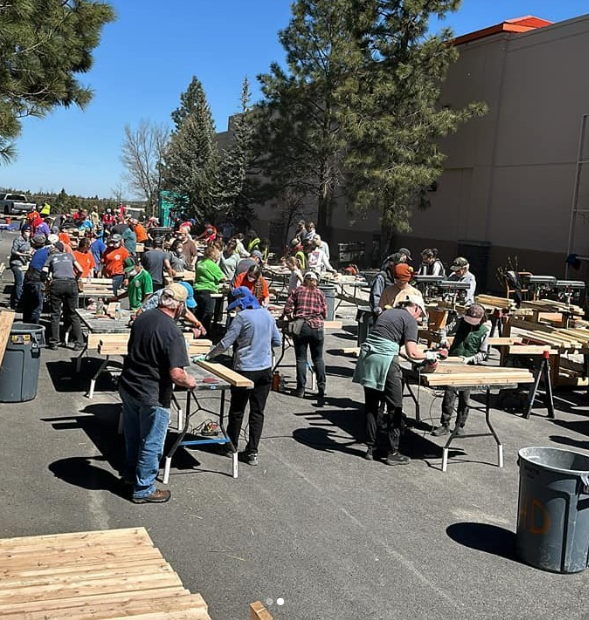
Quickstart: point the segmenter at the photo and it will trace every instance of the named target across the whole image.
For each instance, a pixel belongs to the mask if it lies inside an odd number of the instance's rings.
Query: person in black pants
[[[74,350],[81,350],[84,346],[81,328],[80,319],[76,312],[78,305],[78,284],[77,279],[83,270],[80,264],[75,260],[74,256],[64,251],[64,247],[61,242],[57,242],[48,258],[44,269],[51,275],[50,296],[51,320],[51,328],[49,340],[49,348],[56,350],[60,341],[60,320],[63,307],[64,325],[65,331],[71,324],[74,343]]]
[[[322,407],[325,396],[326,381],[325,366],[323,358],[324,332],[324,320],[327,315],[327,304],[324,294],[318,287],[318,275],[311,271],[305,274],[302,285],[291,292],[285,305],[284,314],[292,322],[301,324],[299,334],[293,333],[293,341],[295,350],[297,386],[294,396],[303,397],[305,393],[307,366],[307,349],[309,349],[318,387],[318,404]]]
[[[401,303],[402,307],[386,310],[380,314],[371,333],[361,347],[352,382],[363,384],[365,397],[366,435],[367,452],[364,457],[368,460],[373,460],[373,454],[377,444],[379,405],[384,398],[387,410],[387,456],[385,461],[387,465],[407,464],[411,459],[399,452],[400,437],[403,417],[402,404],[402,377],[398,359],[400,347],[404,345],[408,358],[417,361],[426,360],[432,362],[437,361],[437,354],[433,352],[420,353],[417,348],[418,334],[417,320],[426,313],[422,297],[410,296]]]
[[[228,307],[230,311],[235,309],[236,316],[223,339],[206,355],[207,360],[230,348],[235,343],[234,369],[253,383],[253,388],[231,388],[231,401],[227,434],[235,449],[237,449],[246,406],[250,404],[249,423],[249,436],[246,448],[241,457],[250,465],[258,465],[258,449],[264,422],[264,412],[272,381],[272,347],[282,346],[282,337],[271,314],[261,306],[255,296],[245,287],[238,287],[231,292],[234,300]]]
[[[43,270],[52,246],[46,245],[47,238],[43,235],[35,235],[31,243],[34,253],[24,278],[22,302],[23,312],[23,322],[28,323],[39,324],[41,315],[43,309],[45,278]]]

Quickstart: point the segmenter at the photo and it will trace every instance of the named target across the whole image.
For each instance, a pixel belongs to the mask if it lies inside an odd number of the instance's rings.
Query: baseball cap
[[[409,303],[415,305],[421,309],[423,315],[427,314],[423,298],[418,295],[408,295],[405,299],[400,302],[401,305],[407,304]]]
[[[257,299],[247,287],[238,287],[232,290],[231,295],[234,300],[228,305],[227,309],[232,310],[238,307],[242,309],[257,309],[261,307]]]
[[[117,242],[121,242],[122,240],[122,236],[119,234],[113,234],[110,238],[111,241],[116,243]]]
[[[174,283],[167,286],[164,290],[164,294],[173,299],[182,302],[186,303],[188,298],[188,291],[182,284],[178,283]]]
[[[123,264],[124,271],[125,273],[129,273],[135,269],[136,268],[136,264],[134,259],[132,258],[126,258]]]
[[[63,243],[60,241],[59,241],[54,244],[54,248],[59,252],[64,252],[65,248]]]
[[[191,309],[196,308],[197,304],[194,298],[194,290],[192,286],[187,282],[180,282],[179,284],[184,287],[187,291],[188,295],[186,303],[187,308]]]
[[[316,272],[312,271],[309,271],[304,274],[304,279],[308,279],[307,278],[311,279],[318,280],[318,276]]]
[[[413,271],[406,263],[400,263],[395,265],[394,270],[394,278],[399,280],[403,282],[408,282],[411,280]]]
[[[48,243],[54,244],[58,242],[59,241],[59,237],[57,234],[53,233],[49,235],[47,239],[50,242]]]
[[[37,234],[39,235],[34,235],[32,239],[32,244],[37,247],[42,247],[45,245],[46,241],[46,237],[41,234]]]
[[[467,259],[463,257],[459,257],[455,258],[450,268],[451,271],[456,271],[465,267],[469,267],[469,263]]]
[[[263,253],[258,250],[254,250],[250,253],[252,257],[262,259],[263,257]]]
[[[398,250],[398,254],[405,254],[411,260],[412,258],[410,250],[406,248],[401,248]]]

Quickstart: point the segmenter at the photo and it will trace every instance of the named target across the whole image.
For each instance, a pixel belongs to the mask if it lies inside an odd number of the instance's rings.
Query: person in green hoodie
[[[458,321],[457,329],[451,346],[449,350],[449,357],[460,358],[463,363],[471,365],[483,363],[487,359],[489,347],[488,340],[491,329],[491,323],[487,318],[484,308],[478,304],[470,305],[464,315]],[[456,428],[456,435],[464,435],[464,428],[469,412],[469,404],[470,390],[458,390],[448,386],[444,393],[440,425],[431,432],[433,436],[441,436],[451,433],[449,428],[457,398],[458,402]]]
[[[205,328],[206,332],[210,332],[211,323],[215,310],[215,299],[211,295],[219,292],[219,284],[226,279],[218,264],[220,256],[220,251],[212,245],[208,245],[204,251],[203,258],[197,262],[195,273],[194,290],[194,297],[197,304],[196,313],[197,318]]]
[[[359,383],[364,387],[365,401],[367,460],[373,460],[377,441],[377,425],[379,405],[382,400],[386,402],[387,416],[387,457],[385,461],[386,465],[408,464],[411,458],[398,452],[403,415],[402,410],[402,377],[398,359],[400,347],[404,345],[408,357],[413,361],[426,360],[431,363],[437,361],[438,357],[434,351],[421,352],[417,349],[418,335],[417,319],[426,314],[423,299],[417,296],[408,296],[398,307],[383,311],[378,317],[373,329],[360,348],[360,352],[353,378],[353,383]]]

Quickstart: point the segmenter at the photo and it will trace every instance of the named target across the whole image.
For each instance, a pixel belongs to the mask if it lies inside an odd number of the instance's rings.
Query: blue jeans
[[[10,306],[13,310],[20,306],[20,304],[23,292],[24,274],[20,264],[16,264],[10,266],[12,272],[14,276],[14,287],[11,295]]]
[[[136,499],[146,497],[154,493],[155,489],[155,480],[159,471],[159,464],[162,457],[165,439],[170,417],[170,410],[165,408],[148,404],[136,399],[119,386],[119,391],[122,401],[124,430],[126,449],[126,457],[124,475],[125,479],[134,481],[133,495]]]
[[[119,274],[121,275],[116,275],[112,276],[112,285],[113,295],[117,297],[118,289],[122,287],[124,279],[125,278],[124,274]]]

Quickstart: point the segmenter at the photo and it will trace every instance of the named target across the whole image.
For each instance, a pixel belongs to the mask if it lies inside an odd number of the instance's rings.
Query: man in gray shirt
[[[454,260],[450,268],[451,272],[452,272],[448,278],[449,281],[455,281],[469,283],[469,288],[466,292],[465,305],[473,304],[475,300],[476,284],[476,278],[469,270],[469,264],[467,259],[463,257],[456,257]]]
[[[154,292],[164,288],[165,283],[164,278],[164,269],[172,279],[175,274],[170,263],[167,253],[163,251],[163,238],[158,238],[154,240],[154,247],[150,250],[144,253],[141,262],[143,266],[150,274],[152,278]]]
[[[74,256],[64,251],[64,247],[61,242],[57,242],[48,257],[43,271],[51,275],[50,297],[51,319],[51,328],[49,342],[49,349],[56,350],[60,341],[60,319],[63,306],[64,325],[65,331],[71,324],[74,343],[74,350],[80,350],[84,347],[80,319],[76,312],[78,305],[78,284],[77,279],[83,270],[80,264],[75,260]]]

